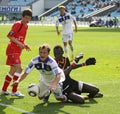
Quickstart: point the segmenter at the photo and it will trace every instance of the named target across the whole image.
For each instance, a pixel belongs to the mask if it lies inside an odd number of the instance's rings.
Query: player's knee
[[[23,70],[20,66],[18,69],[19,74],[20,73],[22,73],[22,69]]]
[[[19,66],[15,66],[16,72],[21,73],[23,69],[22,68],[22,67],[18,65]]]
[[[38,99],[41,100],[45,97],[43,96],[38,96]]]
[[[23,69],[21,67],[20,69],[20,73],[22,73]]]
[[[71,93],[70,93],[68,97],[69,97],[69,98],[72,102],[77,103],[84,104],[85,101],[83,97],[80,95],[73,92]]]
[[[56,97],[56,100],[60,101],[65,102],[67,101],[67,97],[64,95],[62,96]]]

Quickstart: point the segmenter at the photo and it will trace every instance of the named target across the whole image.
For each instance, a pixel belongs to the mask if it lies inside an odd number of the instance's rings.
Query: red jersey
[[[12,27],[11,31],[9,32],[7,36],[9,37],[10,36],[14,37],[19,41],[24,44],[25,39],[28,27],[28,26],[23,24],[21,20],[16,22],[15,22],[13,26]],[[15,43],[11,41],[10,41],[7,48],[6,53],[8,55],[16,53],[21,53],[22,49]]]

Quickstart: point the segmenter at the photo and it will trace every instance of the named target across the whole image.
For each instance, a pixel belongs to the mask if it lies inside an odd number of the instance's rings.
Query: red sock
[[[7,89],[12,79],[12,76],[8,73],[5,78],[4,84],[2,88],[3,91],[7,91]]]
[[[21,73],[15,73],[13,79],[13,81],[15,81],[19,78],[20,74]],[[12,91],[12,92],[16,92],[18,87],[18,84],[17,84],[13,86]]]

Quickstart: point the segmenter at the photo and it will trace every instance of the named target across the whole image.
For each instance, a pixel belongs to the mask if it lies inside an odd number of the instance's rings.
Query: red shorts
[[[19,53],[14,53],[16,54],[11,54],[7,55],[6,65],[11,65],[9,66],[17,64],[21,64],[20,55]]]

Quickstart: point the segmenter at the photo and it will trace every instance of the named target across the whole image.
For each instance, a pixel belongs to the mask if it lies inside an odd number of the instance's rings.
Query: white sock
[[[73,44],[71,44],[69,45],[72,53],[73,56],[74,54],[74,49]]]
[[[66,52],[66,57],[69,57],[68,52],[68,47],[66,46],[64,46],[65,54]]]

